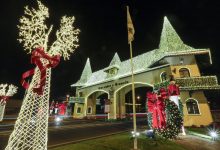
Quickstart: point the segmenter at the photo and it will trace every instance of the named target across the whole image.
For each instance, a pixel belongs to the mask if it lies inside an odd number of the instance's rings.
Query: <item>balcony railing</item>
[[[176,84],[178,84],[179,85],[181,90],[201,90],[199,89],[205,90],[220,89],[220,85],[218,85],[218,81],[216,76],[203,76],[199,77],[194,77],[180,78],[176,78]]]
[[[85,103],[85,97],[70,97],[69,102],[72,103]]]

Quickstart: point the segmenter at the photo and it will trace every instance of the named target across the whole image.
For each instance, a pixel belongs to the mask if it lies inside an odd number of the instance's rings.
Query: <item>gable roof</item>
[[[165,51],[163,52],[179,51],[193,49],[193,48],[183,43],[183,42],[170,23],[166,16],[165,15],[164,20],[163,27],[160,39],[159,49]]]
[[[75,86],[81,86],[85,84],[83,83],[86,83],[92,74],[92,71],[90,63],[90,59],[88,57],[85,65],[85,66],[81,75],[80,80],[78,80],[75,84]]]
[[[182,41],[166,17],[164,17],[164,20],[162,32],[160,40],[159,48],[142,54],[137,56],[133,58],[134,70],[134,74],[139,73],[137,72],[147,71],[152,69],[151,67],[152,65],[165,57],[171,56],[184,55],[189,55],[189,54],[193,55],[207,53],[210,55],[210,50],[204,49],[195,49],[183,43]],[[92,73],[90,75],[87,79],[88,80],[81,80],[82,76],[81,77],[79,81],[75,84],[70,85],[73,86],[80,86],[85,87],[113,80],[127,76],[131,75],[131,68],[130,59],[121,62],[121,61],[117,53],[116,52],[109,66],[105,68]],[[109,77],[107,74],[106,70],[111,68],[113,67],[117,67],[118,71],[117,75]],[[85,76],[83,71],[82,75]]]

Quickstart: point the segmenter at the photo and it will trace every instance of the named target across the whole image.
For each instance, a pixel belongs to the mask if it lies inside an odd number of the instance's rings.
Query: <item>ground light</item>
[[[141,135],[139,134],[141,133],[137,132],[132,131],[132,133],[131,131],[132,137],[139,137]]]
[[[218,137],[218,131],[214,130],[210,130],[209,133],[210,137],[211,135],[212,140],[216,140]]]

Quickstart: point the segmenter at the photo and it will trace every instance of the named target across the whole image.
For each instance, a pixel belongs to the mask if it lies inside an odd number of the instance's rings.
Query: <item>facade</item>
[[[146,88],[146,92],[153,89],[153,85],[164,81],[168,80],[169,75],[173,75],[180,87],[180,94],[181,100],[184,106],[184,126],[190,126],[194,125],[198,126],[203,125],[208,125],[213,122],[208,103],[204,93],[205,90],[213,90],[220,89],[216,76],[202,76],[199,69],[197,59],[199,57],[207,57],[206,61],[211,64],[212,64],[211,54],[209,49],[196,49],[184,44],[166,17],[165,16],[160,41],[159,48],[140,55],[133,58],[134,68],[134,78],[135,88],[139,88],[141,87]],[[121,61],[117,53],[116,52],[109,66],[103,69],[93,72],[88,58],[80,79],[76,83],[71,85],[72,87],[76,87],[76,97],[71,97],[69,103],[72,107],[72,113],[74,118],[83,118],[85,117],[90,118],[97,117],[97,114],[104,114],[102,107],[104,103],[102,99],[110,99],[110,110],[106,117],[110,119],[123,118],[129,113],[128,106],[130,104],[127,99],[126,94],[131,91],[131,69],[130,60]],[[96,106],[100,104],[101,109]]]

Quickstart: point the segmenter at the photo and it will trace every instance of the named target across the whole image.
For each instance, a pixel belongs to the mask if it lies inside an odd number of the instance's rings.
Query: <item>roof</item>
[[[210,50],[204,49],[195,49],[183,43],[183,42],[178,35],[166,17],[164,17],[164,22],[161,36],[160,41],[159,48],[142,54],[137,56],[133,58],[134,70],[134,74],[139,72],[151,70],[151,65],[157,62],[165,57],[171,56],[182,55],[191,55],[207,53],[210,54]],[[105,68],[92,73],[90,71],[85,75],[86,70],[85,72],[86,65],[83,71],[82,75],[80,79],[77,83],[70,85],[73,86],[78,86],[85,87],[113,80],[127,76],[131,75],[131,68],[130,59],[123,61],[121,61],[117,53],[116,52],[109,66]],[[112,68],[115,67],[119,70],[115,76],[106,76],[108,75],[106,71],[108,69]],[[86,64],[88,68],[92,69],[89,62],[89,68],[87,64]]]

